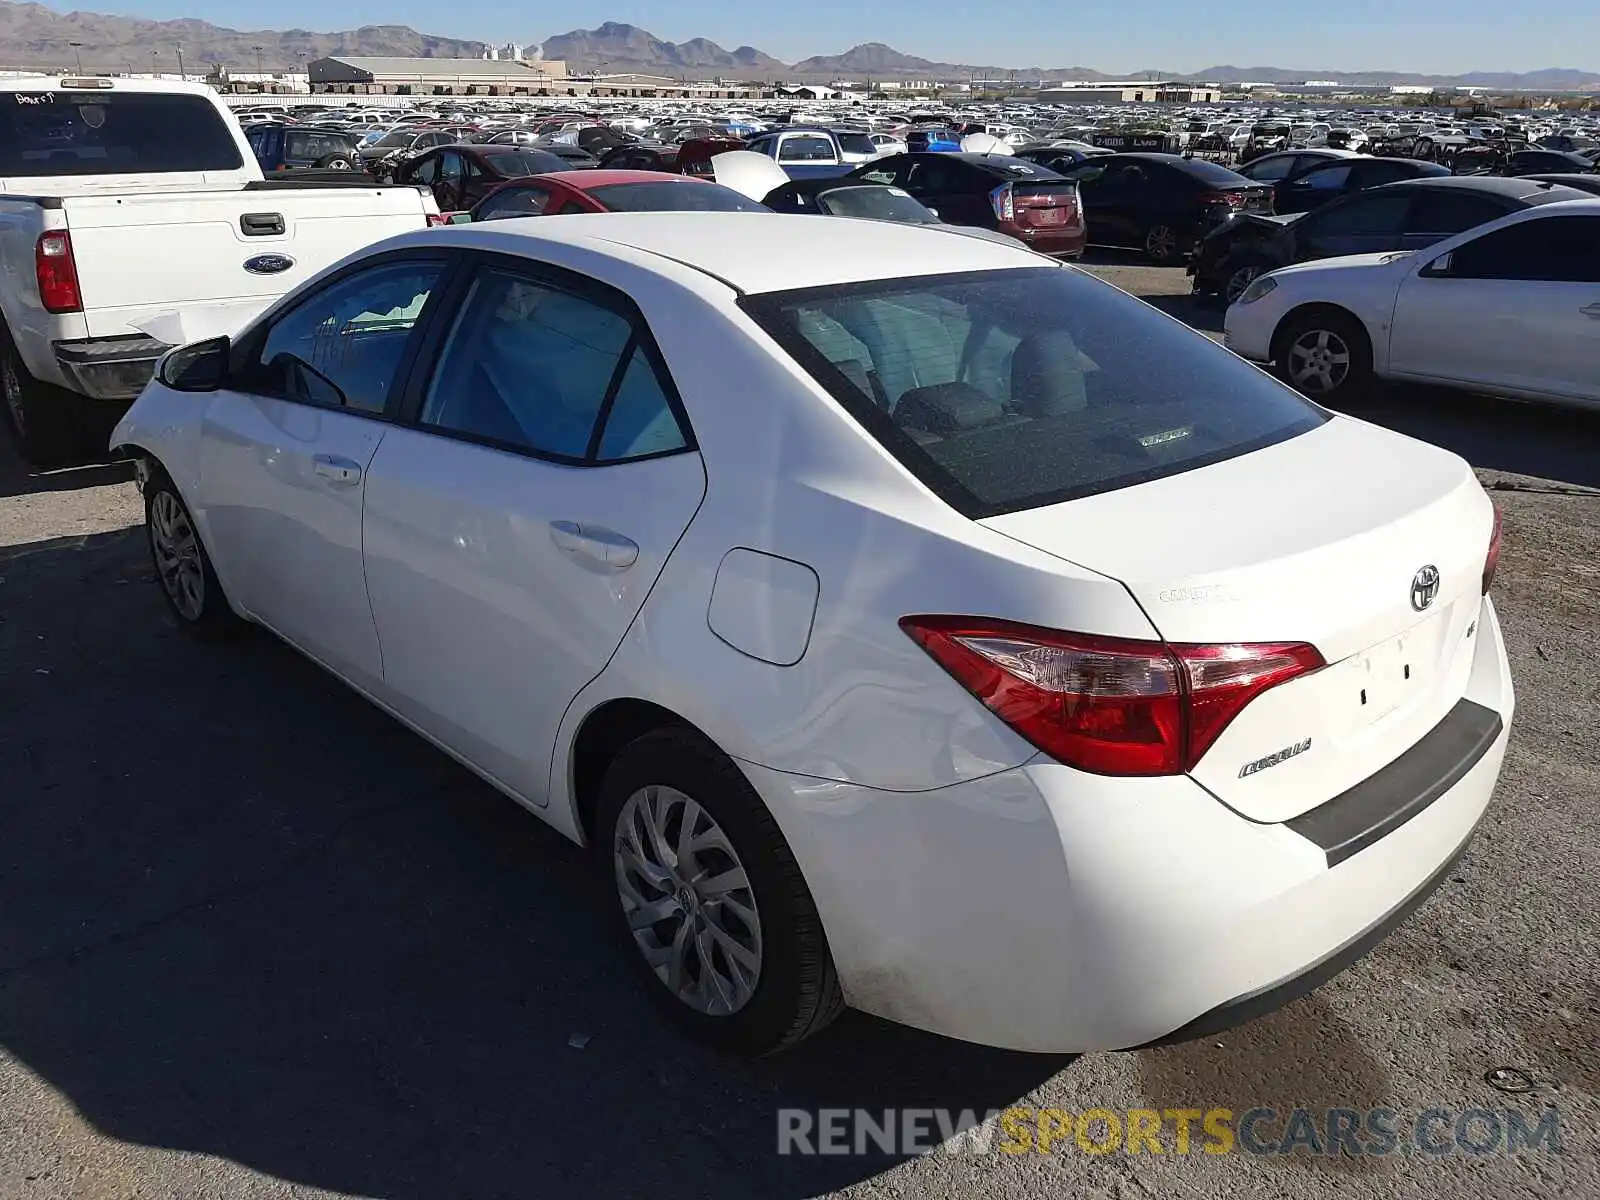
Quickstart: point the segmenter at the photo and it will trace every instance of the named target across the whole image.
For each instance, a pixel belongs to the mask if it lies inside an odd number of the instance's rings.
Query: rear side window
[[[1328,419],[1322,411],[1215,345],[1099,281],[1066,269],[1046,267],[905,279],[746,297],[744,308],[877,439],[928,486],[967,517],[981,518],[1104,492],[1222,461],[1306,432]]]
[[[614,309],[534,279],[490,268],[475,280],[442,352],[420,414],[421,423],[507,448],[575,463],[626,460],[684,449],[687,443],[656,368],[629,318]]]
[[[61,176],[237,170],[243,163],[239,149],[223,119],[206,99],[191,95],[62,90],[0,93],[0,177]]]

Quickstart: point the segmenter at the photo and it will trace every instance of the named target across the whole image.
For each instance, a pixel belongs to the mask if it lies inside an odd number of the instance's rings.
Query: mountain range
[[[860,44],[843,53],[786,63],[748,44],[729,50],[703,37],[674,44],[631,24],[608,21],[593,29],[578,30],[524,43],[549,59],[566,60],[570,70],[706,76],[749,80],[826,81],[1003,79],[1092,81],[1138,77],[1217,82],[1297,82],[1314,79],[1380,87],[1398,83],[1487,87],[1498,90],[1600,90],[1600,73],[1558,67],[1524,73],[1474,71],[1457,75],[1419,75],[1399,72],[1219,65],[1188,73],[1149,70],[1110,73],[1084,66],[1001,66],[931,61],[876,42]],[[424,34],[402,25],[367,26],[338,32],[234,30],[197,20],[156,21],[83,12],[59,13],[40,4],[0,0],[0,67],[66,68],[81,59],[85,70],[175,69],[177,47],[182,47],[188,69],[198,72],[216,63],[238,70],[252,70],[258,61],[268,69],[289,69],[323,56],[480,57],[487,47],[483,42]]]

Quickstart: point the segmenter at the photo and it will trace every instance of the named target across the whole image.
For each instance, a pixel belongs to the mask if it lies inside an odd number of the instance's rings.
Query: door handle
[[[1594,302],[1578,310],[1584,315],[1593,319],[1600,319],[1600,302]]]
[[[362,468],[358,463],[345,457],[325,454],[318,454],[313,457],[313,469],[318,476],[329,481],[337,486],[347,487],[356,485],[361,480]]]
[[[559,520],[549,523],[552,542],[563,551],[594,564],[613,570],[624,570],[633,565],[639,554],[639,546],[630,539],[611,530],[596,526],[584,526],[572,521]]]

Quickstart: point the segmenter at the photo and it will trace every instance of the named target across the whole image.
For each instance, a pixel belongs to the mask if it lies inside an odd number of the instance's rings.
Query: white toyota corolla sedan
[[[1004,246],[909,226],[796,216],[673,213],[576,216],[424,231],[371,246],[287,296],[236,337],[173,350],[113,437],[138,463],[156,575],[177,622],[199,636],[263,625],[573,839],[592,846],[614,885],[619,938],[653,994],[698,1036],[748,1054],[784,1048],[824,1025],[844,1004],[960,1039],[1043,1052],[1125,1047],[1206,1035],[1290,1000],[1354,961],[1423,901],[1462,852],[1489,803],[1508,736],[1514,693],[1489,587],[1498,552],[1497,515],[1465,462],[1443,450],[1325,411],[1178,323],[1089,275]]]
[[[1279,374],[1307,394],[1331,402],[1379,378],[1452,386],[1486,393],[1585,406],[1600,406],[1600,200],[1571,200],[1522,210],[1414,252],[1373,253],[1318,260],[1281,269],[1257,278],[1226,312],[1226,344],[1246,359],[1276,363]]]

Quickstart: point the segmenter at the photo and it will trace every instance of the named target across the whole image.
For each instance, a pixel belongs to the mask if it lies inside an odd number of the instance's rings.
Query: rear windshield
[[[922,204],[901,189],[883,186],[860,186],[835,188],[820,192],[816,198],[818,206],[830,215],[921,224],[937,223],[938,218]]]
[[[834,136],[838,142],[841,150],[848,153],[875,153],[877,148],[868,135],[863,133],[836,132]]]
[[[1234,171],[1203,159],[1196,158],[1185,160],[1182,169],[1191,176],[1209,184],[1226,187],[1236,187],[1242,185],[1247,185],[1251,182]]]
[[[923,482],[964,515],[977,519],[1118,489],[1231,458],[1306,432],[1328,419],[1322,411],[1221,348],[1107,284],[1068,268],[1042,267],[893,280],[746,297],[745,309],[875,437]]]
[[[205,98],[187,95],[60,90],[0,93],[0,177],[91,175],[238,170],[244,163],[227,124]]]
[[[587,188],[589,194],[612,212],[669,211],[720,212],[769,212],[765,206],[730,189],[713,183],[677,182],[667,180],[660,182],[639,182],[612,184]]]

